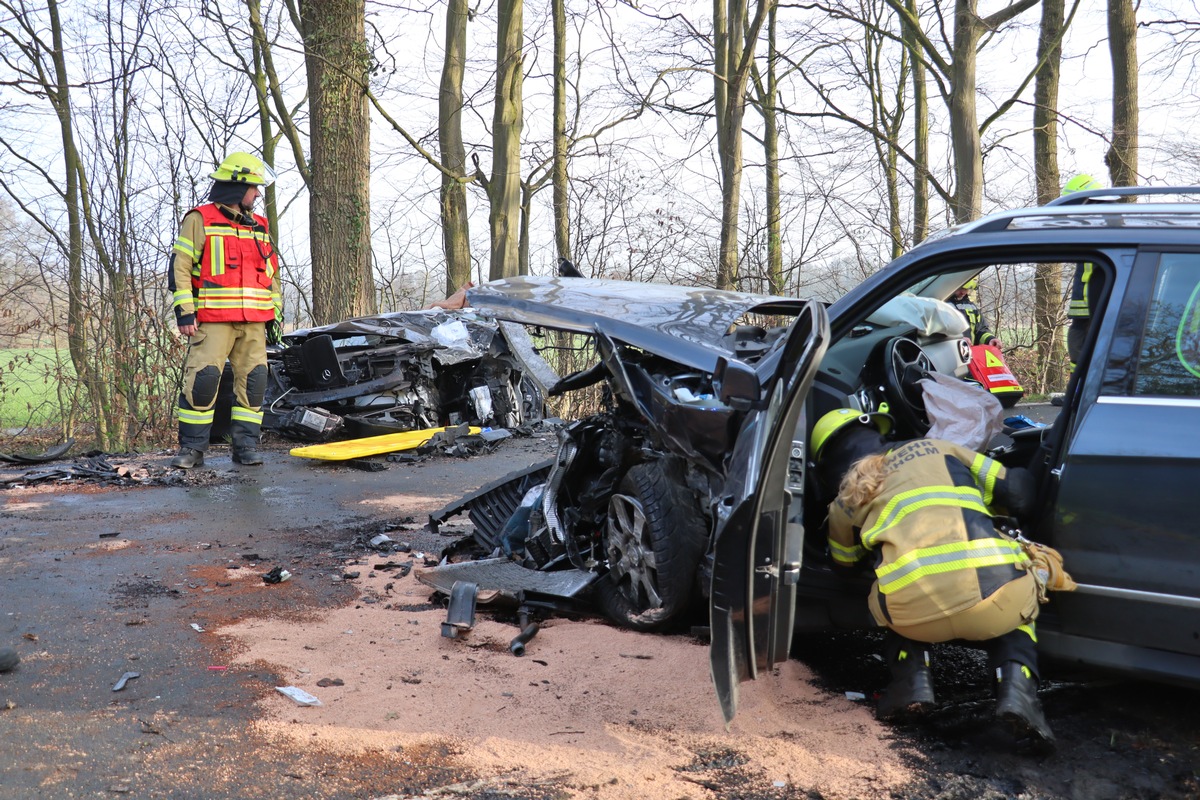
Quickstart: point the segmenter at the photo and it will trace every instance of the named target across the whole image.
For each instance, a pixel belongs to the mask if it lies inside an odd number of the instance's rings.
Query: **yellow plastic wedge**
[[[437,433],[453,428],[431,428],[329,443],[306,446],[290,449],[290,455],[299,457],[322,460],[344,460],[419,448]],[[469,434],[479,434],[483,430],[478,427],[469,427]]]

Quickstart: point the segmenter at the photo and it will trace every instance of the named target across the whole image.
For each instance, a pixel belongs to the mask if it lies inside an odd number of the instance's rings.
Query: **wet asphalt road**
[[[363,553],[360,536],[388,530],[434,552],[452,540],[420,531],[429,513],[499,475],[546,458],[553,450],[553,435],[509,441],[495,453],[464,460],[441,456],[417,465],[391,464],[386,471],[368,472],[289,457],[280,443],[261,468],[237,466],[217,447],[204,470],[188,476],[210,482],[203,486],[104,488],[86,482],[0,493],[0,645],[15,645],[23,661],[12,673],[0,674],[0,796],[6,800],[92,796],[191,797],[367,796],[396,790],[396,775],[375,783],[368,774],[343,776],[357,781],[354,794],[339,795],[319,765],[306,772],[311,779],[289,778],[287,794],[272,782],[289,768],[277,762],[287,754],[259,752],[237,739],[256,695],[277,684],[270,672],[234,676],[221,669],[228,654],[191,624],[207,629],[249,614],[290,614],[351,601],[354,587],[333,580],[345,558]],[[229,564],[258,571],[280,565],[294,574],[286,591],[273,591],[258,581],[230,581]],[[162,468],[170,453],[127,461]],[[220,763],[221,780],[194,780]],[[112,688],[126,672],[140,673],[117,692]]]

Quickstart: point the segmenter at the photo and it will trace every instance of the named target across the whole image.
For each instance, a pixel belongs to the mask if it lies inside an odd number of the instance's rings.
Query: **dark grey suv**
[[[1038,620],[1042,658],[1200,685],[1200,536],[1189,506],[1200,468],[1200,204],[1156,201],[1200,193],[1199,188],[1079,192],[1051,206],[993,215],[928,241],[883,269],[833,304],[694,288],[568,278],[526,278],[488,283],[469,292],[472,307],[499,319],[594,340],[599,362],[546,386],[545,397],[596,385],[603,390],[601,410],[562,429],[558,458],[486,487],[435,517],[470,510],[479,544],[513,554],[423,577],[448,581],[465,569],[496,586],[573,597],[590,594],[617,623],[646,630],[684,623],[699,598],[709,601],[714,681],[727,718],[735,712],[738,683],[787,658],[794,632],[872,625],[864,602],[869,579],[858,585],[833,574],[822,527],[828,499],[807,454],[812,423],[833,408],[875,411],[887,402],[901,439],[922,436],[930,429],[919,382],[929,371],[966,375],[965,319],[944,300],[976,275],[988,286],[1030,284],[1038,264],[1092,264],[1093,321],[1062,409],[1051,426],[1008,431],[988,452],[1004,464],[1032,469],[1039,487],[1034,512],[1019,522],[1029,537],[1059,548],[1079,589],[1056,595]],[[525,523],[511,527],[515,507],[529,503]]]
[[[992,215],[921,244],[827,308],[827,323],[813,326],[809,345],[821,353],[811,366],[812,390],[781,398],[761,422],[770,432],[735,448],[749,487],[716,527],[711,601],[713,674],[727,719],[735,713],[738,683],[786,658],[793,631],[866,624],[862,599],[831,573],[819,532],[823,503],[800,434],[825,412],[844,405],[868,409],[879,404],[888,385],[899,386],[901,434],[920,435],[923,420],[918,395],[908,385],[930,362],[903,324],[878,324],[872,316],[888,301],[904,293],[943,300],[967,280],[1047,263],[1092,263],[1093,321],[1062,409],[1051,426],[1014,432],[990,453],[1007,465],[1032,468],[1039,484],[1036,512],[1021,522],[1029,536],[1058,548],[1079,587],[1074,593],[1057,593],[1038,619],[1039,645],[1044,658],[1113,670],[1161,680],[1200,683],[1200,528],[1190,506],[1200,480],[1200,203],[1157,202],[1200,193],[1198,188],[1085,191],[1044,207]]]

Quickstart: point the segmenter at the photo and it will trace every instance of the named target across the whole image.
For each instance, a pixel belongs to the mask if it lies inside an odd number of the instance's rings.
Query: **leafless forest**
[[[996,210],[1047,202],[1076,171],[1114,185],[1200,183],[1200,158],[1193,133],[1200,10],[1194,0],[1039,0],[830,0],[794,5],[771,0],[639,3],[604,0],[407,5],[361,0],[0,0],[0,438],[79,436],[109,450],[149,446],[168,436],[181,344],[174,328],[164,275],[177,223],[209,190],[208,172],[231,150],[259,153],[280,176],[263,203],[283,256],[289,329],[372,312],[416,308],[468,281],[553,272],[559,258],[569,258],[587,276],[689,284],[831,299],[934,232]],[[1059,388],[1064,308],[1063,270],[1014,269],[980,287],[980,298],[1029,390]]]

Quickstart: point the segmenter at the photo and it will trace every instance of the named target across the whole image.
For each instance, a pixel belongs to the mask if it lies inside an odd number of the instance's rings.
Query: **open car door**
[[[767,358],[759,367],[771,373],[761,376],[760,411],[747,415],[731,455],[726,490],[718,513],[713,546],[713,574],[710,603],[711,644],[710,655],[712,675],[726,723],[735,715],[739,684],[788,657],[794,617],[803,543],[803,494],[806,446],[802,412],[817,369],[830,342],[829,321],[823,305],[809,301],[793,323],[777,360]]]

